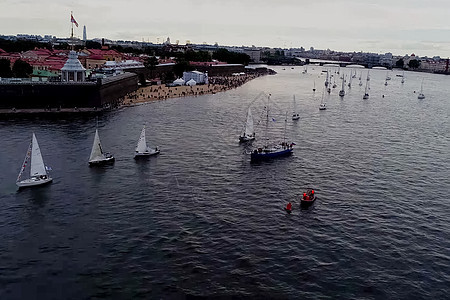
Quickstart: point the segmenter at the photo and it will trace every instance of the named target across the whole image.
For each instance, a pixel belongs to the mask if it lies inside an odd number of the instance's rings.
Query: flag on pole
[[[77,28],[78,26],[78,24],[74,18],[72,14],[71,15],[71,22],[75,24],[76,26]]]

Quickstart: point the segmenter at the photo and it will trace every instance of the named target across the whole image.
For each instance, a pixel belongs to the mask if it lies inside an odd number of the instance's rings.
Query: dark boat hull
[[[313,205],[316,200],[317,197],[314,196],[312,200],[307,200],[301,199],[300,205],[302,208],[306,208],[311,206],[312,205]]]
[[[292,154],[293,150],[292,148],[287,148],[289,149],[284,149],[279,151],[273,152],[263,153],[265,152],[258,153],[260,152],[256,153],[255,152],[251,153],[251,162],[263,161],[272,159],[285,156]]]

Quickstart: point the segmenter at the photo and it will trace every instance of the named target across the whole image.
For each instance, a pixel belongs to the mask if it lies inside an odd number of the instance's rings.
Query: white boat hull
[[[240,142],[246,142],[250,141],[255,140],[255,136],[240,136],[239,139]]]
[[[48,183],[49,183],[53,180],[52,179],[51,177],[47,177],[46,179],[42,179],[37,177],[31,177],[33,178],[26,179],[22,181],[18,182],[16,182],[16,185],[20,188],[35,186],[42,185]]]
[[[136,153],[134,157],[136,158],[143,157],[147,157],[156,155],[160,153],[160,152],[159,148],[158,150],[151,150],[143,152],[140,152]]]
[[[112,155],[111,157],[107,157],[102,159],[94,160],[89,161],[89,165],[100,165],[114,162],[115,159]]]

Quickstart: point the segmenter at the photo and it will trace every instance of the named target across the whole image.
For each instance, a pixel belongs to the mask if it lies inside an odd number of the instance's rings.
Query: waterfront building
[[[393,64],[393,57],[392,53],[385,53],[384,55],[380,55],[380,65],[388,68],[392,68]]]
[[[85,65],[87,69],[97,69],[103,67],[106,61],[103,56],[96,54],[92,54],[94,55],[89,55],[86,59],[86,63]]]
[[[104,64],[103,69],[106,70],[118,70],[125,71],[130,69],[145,68],[144,64],[142,62],[134,60],[125,60],[120,62],[114,61],[106,61]]]
[[[243,49],[245,50],[243,52],[249,56],[252,62],[256,63],[260,63],[261,61],[261,49],[252,47],[252,48]]]
[[[85,49],[81,51],[89,56],[90,55],[96,55],[100,56],[106,61],[122,61],[124,56],[123,54],[115,50],[109,49]]]
[[[182,78],[186,83],[190,81],[190,80],[194,80],[197,84],[208,84],[208,74],[197,71],[192,71],[188,72],[183,72],[183,78]]]
[[[85,81],[86,71],[85,73],[86,70],[78,59],[78,54],[73,50],[69,52],[69,57],[65,64],[61,70],[61,77],[62,81],[68,82],[71,81],[77,82],[81,82]]]

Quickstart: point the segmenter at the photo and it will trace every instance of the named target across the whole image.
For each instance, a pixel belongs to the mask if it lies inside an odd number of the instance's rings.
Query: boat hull
[[[151,150],[153,151],[148,151],[140,153],[136,153],[134,157],[135,159],[144,158],[157,155],[160,153],[160,150]]]
[[[99,160],[89,161],[89,165],[92,166],[98,166],[103,165],[110,164],[114,163],[115,159],[114,157],[110,157]]]
[[[245,136],[240,136],[239,138],[239,142],[247,142],[255,140],[255,139],[254,135],[253,137]]]
[[[20,188],[22,188],[36,186],[43,185],[52,182],[52,178],[50,177],[45,178],[47,179],[43,179],[34,177],[32,178],[26,179],[22,181],[18,182],[16,182],[16,185]]]
[[[292,148],[287,148],[289,149],[283,149],[279,151],[269,152],[258,152],[256,149],[255,151],[251,153],[251,162],[253,162],[269,160],[280,157],[288,156],[288,155],[292,154],[293,150]]]
[[[316,200],[317,197],[314,196],[312,200],[307,200],[301,199],[300,205],[302,208],[306,208],[311,206],[312,205],[313,205]]]

